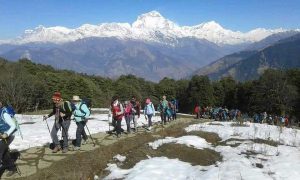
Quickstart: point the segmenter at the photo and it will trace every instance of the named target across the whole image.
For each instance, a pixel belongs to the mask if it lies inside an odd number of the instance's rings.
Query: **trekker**
[[[152,124],[152,117],[155,116],[155,109],[153,104],[150,99],[151,98],[147,98],[145,103],[146,103],[144,110],[145,119],[148,120],[148,128],[150,131]]]
[[[197,102],[194,108],[194,114],[196,114],[196,115],[195,119],[199,119],[200,117],[200,107]]]
[[[114,96],[112,99],[111,107],[111,111],[113,115],[112,117],[113,119],[112,123],[115,128],[117,135],[117,137],[119,137],[121,133],[122,129],[121,128],[121,123],[124,113],[124,109],[122,105],[119,101],[117,96]]]
[[[43,120],[45,120],[50,117],[54,115],[55,116],[55,120],[51,132],[51,136],[53,143],[55,146],[53,150],[52,149],[52,153],[56,153],[62,149],[63,148],[63,153],[69,152],[68,151],[68,132],[70,125],[71,121],[70,121],[72,113],[72,110],[70,102],[63,102],[63,100],[61,97],[61,93],[56,91],[52,97],[53,104],[53,108],[52,112],[48,115],[44,116]],[[63,147],[61,147],[58,138],[57,134],[59,130],[60,128],[62,132],[63,142]]]
[[[172,104],[172,110],[173,112],[172,116],[173,120],[176,120],[177,119],[177,115],[176,114],[178,111],[178,102],[174,97],[174,100],[173,98],[171,102]]]
[[[133,110],[131,109],[133,109],[132,105],[129,101],[125,101],[124,104],[125,110],[124,115],[127,127],[127,133],[131,133],[131,129],[130,125],[132,118],[132,114]]]
[[[73,113],[77,127],[76,132],[76,139],[74,149],[75,151],[80,150],[82,137],[85,143],[82,144],[85,144],[88,138],[88,137],[84,129],[84,126],[85,128],[87,122],[87,118],[89,117],[91,112],[90,111],[88,107],[80,98],[80,97],[75,95],[74,97],[73,95],[72,101],[75,105],[75,109]]]
[[[14,133],[16,129],[16,125],[12,118],[11,117],[7,112],[5,106],[4,108],[1,101],[0,113],[0,158],[1,156],[0,165],[0,170],[3,171],[6,169],[8,170],[7,177],[11,176],[17,172],[17,169],[12,158],[10,157],[9,146],[12,142],[14,138],[13,132]]]
[[[163,98],[161,103],[162,105],[163,120],[163,123],[166,124],[167,116],[168,102],[166,99],[166,97],[164,94],[163,97],[161,98]]]
[[[135,96],[132,96],[132,98],[130,102],[131,103],[133,108],[132,111],[132,119],[134,123],[134,127],[136,133],[137,131],[137,121],[140,117],[140,114],[141,106],[139,101],[137,101]],[[137,114],[137,119],[136,117]]]
[[[162,104],[162,100],[161,99],[157,107],[157,111],[160,113],[161,123],[162,125],[164,121],[164,116]]]
[[[178,110],[178,104],[176,99],[172,99],[171,102],[172,107],[171,105],[172,111],[172,119],[175,120],[177,119],[177,115],[176,114]]]
[[[172,119],[173,121],[172,116],[173,113],[172,106],[171,102],[168,102],[168,106],[166,111],[167,117],[168,118],[167,120],[169,123]]]

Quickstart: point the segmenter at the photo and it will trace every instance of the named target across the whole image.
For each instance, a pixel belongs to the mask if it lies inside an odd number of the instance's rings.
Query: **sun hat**
[[[80,96],[74,95],[72,99],[72,101],[80,101],[82,100],[78,97]]]

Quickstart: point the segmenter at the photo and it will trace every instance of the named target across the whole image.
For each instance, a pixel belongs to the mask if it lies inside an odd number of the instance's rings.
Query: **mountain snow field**
[[[276,33],[288,31],[288,30],[280,28],[276,29],[270,29],[258,28],[244,33],[239,31],[235,31],[223,28],[221,25],[214,21],[207,22],[192,26],[181,26],[164,17],[158,11],[152,11],[138,16],[137,20],[131,24],[127,23],[118,23],[114,22],[110,23],[103,23],[98,25],[86,24],[74,29],[60,26],[49,27],[45,27],[41,25],[32,30],[25,30],[24,34],[17,38],[9,40],[1,40],[0,44],[22,44],[40,42],[55,43],[59,44],[74,41],[85,38],[92,37],[114,37],[122,39],[130,39],[148,41],[152,42],[165,43],[165,39],[174,39],[178,38],[191,37],[199,39],[205,39],[211,42],[221,45],[228,44],[232,45],[236,44],[256,42]],[[164,35],[164,39],[160,37]]]

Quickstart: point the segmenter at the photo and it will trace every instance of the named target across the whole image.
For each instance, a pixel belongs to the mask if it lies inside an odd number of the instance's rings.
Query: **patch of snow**
[[[175,180],[198,179],[203,172],[204,168],[197,166],[193,166],[189,163],[183,162],[177,159],[169,159],[165,157],[155,157],[147,160],[143,160],[138,163],[131,169],[126,170],[118,168],[116,164],[109,164],[107,169],[112,172],[106,177],[103,179],[121,179],[121,178],[133,180],[141,180],[139,179],[148,180],[146,179],[153,180],[171,180],[169,179]]]
[[[196,136],[184,136],[176,138],[172,137],[167,137],[164,139],[160,139],[153,142],[148,143],[151,148],[156,149],[164,144],[171,143],[184,144],[188,146],[192,146],[198,149],[201,149],[210,147],[210,144],[204,139],[200,137]]]
[[[219,123],[223,125],[223,126],[210,125],[209,121],[208,123],[196,124],[192,125],[188,127],[185,129],[187,132],[200,130],[204,130],[204,131],[217,133],[223,140],[226,140],[231,138],[244,139],[254,139],[258,138],[260,139],[271,140],[282,143],[283,144],[291,146],[300,146],[300,131],[295,129],[283,127],[281,128],[278,126],[264,124],[252,123],[248,123],[246,124],[250,127],[244,127],[236,126],[232,127],[232,122],[217,122]]]
[[[115,159],[121,162],[124,162],[126,160],[126,156],[123,156],[119,154],[116,155],[112,158]]]

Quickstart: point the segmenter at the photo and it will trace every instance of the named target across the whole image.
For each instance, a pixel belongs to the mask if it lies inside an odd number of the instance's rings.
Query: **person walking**
[[[132,96],[132,98],[130,102],[133,108],[132,109],[132,119],[134,123],[134,129],[136,133],[137,131],[137,121],[140,117],[140,113],[141,107],[140,103],[137,99],[136,101],[136,97],[134,96]]]
[[[161,103],[162,109],[163,118],[163,122],[165,125],[167,120],[167,116],[168,114],[167,115],[168,104],[168,100],[167,102],[166,97],[167,96],[163,95]]]
[[[117,96],[115,96],[112,98],[111,109],[113,121],[112,123],[116,130],[117,136],[118,137],[120,137],[121,131],[122,131],[121,126],[122,119],[124,114],[124,110],[123,106],[119,101]]]
[[[148,129],[151,130],[152,122],[152,117],[155,116],[155,109],[153,104],[150,99],[151,98],[147,98],[145,103],[146,103],[144,110],[145,119],[148,120]]]
[[[88,138],[87,135],[84,129],[84,126],[85,128],[87,122],[87,118],[89,117],[91,112],[90,111],[87,105],[81,100],[79,96],[75,95],[74,97],[73,95],[72,101],[75,105],[75,109],[73,113],[77,127],[76,132],[76,138],[75,145],[73,149],[74,151],[80,150],[82,138],[85,142]]]
[[[126,101],[124,102],[125,110],[124,115],[127,127],[127,133],[131,133],[131,128],[130,124],[132,119],[133,113],[132,115],[133,110],[132,103],[131,105],[130,101]]]
[[[53,105],[53,109],[51,113],[45,116],[44,116],[43,120],[45,120],[50,117],[54,115],[55,116],[55,120],[50,134],[54,145],[55,146],[53,150],[52,149],[52,153],[56,153],[62,149],[63,148],[62,152],[64,153],[68,152],[68,131],[70,126],[72,113],[72,106],[69,101],[64,102],[61,96],[61,92],[55,92],[53,96],[52,97]],[[57,134],[61,128],[63,140],[63,147],[60,146],[60,142],[59,142]]]
[[[11,158],[9,150],[9,146],[12,142],[14,138],[14,136],[13,134],[16,130],[16,125],[11,117],[7,112],[5,107],[1,106],[0,109],[0,158],[1,156],[0,165],[0,170],[3,171],[7,168],[8,172],[6,175],[7,177],[11,176],[17,172],[17,169],[12,158]]]

